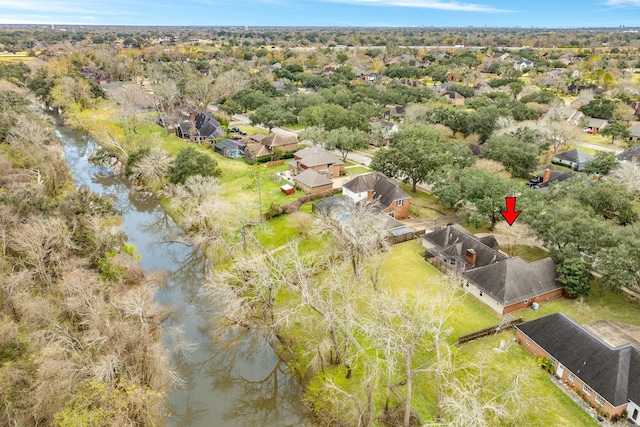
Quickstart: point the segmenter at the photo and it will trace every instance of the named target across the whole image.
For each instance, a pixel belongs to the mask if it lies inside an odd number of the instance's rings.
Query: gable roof
[[[323,186],[328,185],[332,185],[333,182],[324,174],[319,173],[312,169],[305,169],[301,174],[294,176],[294,181],[298,182],[310,188],[314,188]]]
[[[526,262],[519,257],[514,257],[464,272],[463,277],[477,285],[477,286],[505,307],[546,293],[563,287],[557,280],[557,269],[550,257],[530,263]]]
[[[575,163],[582,164],[594,159],[595,157],[583,151],[576,148],[565,152],[556,154],[554,159],[558,159]]]
[[[640,158],[640,145],[635,145],[625,150],[616,156],[618,160],[623,161],[631,162],[632,161],[634,156],[636,157],[636,163]]]
[[[587,117],[588,125],[590,127],[594,127],[598,129],[601,129],[605,127],[608,123],[608,121],[603,119],[599,119],[595,118]]]
[[[360,175],[343,185],[343,187],[354,193],[361,193],[373,191],[373,198],[385,207],[389,207],[395,200],[403,200],[411,198],[408,194],[404,192],[396,182],[380,172],[371,173]]]
[[[300,164],[306,167],[313,167],[331,164],[336,165],[344,165],[344,162],[336,155],[318,146],[312,146],[296,152],[295,156],[300,159]]]
[[[194,121],[195,126],[198,130],[200,135],[208,138],[211,137],[212,138],[224,136],[226,133],[222,128],[220,124],[213,114],[209,113],[201,112],[196,115]]]
[[[497,241],[491,236],[487,236],[479,239],[470,232],[458,224],[453,225],[441,228],[433,231],[422,236],[422,238],[430,242],[437,247],[441,254],[460,258],[464,259],[467,249],[473,249],[476,253],[476,262],[475,267],[477,268],[501,261],[505,260],[508,258],[498,251]]]
[[[630,400],[640,403],[640,350],[629,344],[615,348],[612,347],[565,315],[560,312],[515,326],[539,345],[547,352],[614,406],[621,406]]]

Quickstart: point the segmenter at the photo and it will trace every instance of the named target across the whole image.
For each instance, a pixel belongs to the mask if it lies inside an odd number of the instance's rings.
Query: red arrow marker
[[[505,197],[506,211],[501,211],[501,213],[504,218],[510,226],[515,222],[521,211],[515,211],[516,197]]]

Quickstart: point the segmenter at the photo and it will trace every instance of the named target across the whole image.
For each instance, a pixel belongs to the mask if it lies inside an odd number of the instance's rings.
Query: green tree
[[[252,125],[256,125],[261,124],[267,127],[270,131],[275,127],[280,127],[289,124],[295,123],[297,120],[295,114],[279,105],[270,104],[266,104],[257,108],[253,114],[249,116]]]
[[[534,169],[538,163],[538,146],[523,141],[513,134],[505,134],[498,136],[494,136],[487,142],[484,154],[487,158],[502,162],[514,177],[527,178]]]
[[[468,115],[467,120],[467,124],[466,135],[474,134],[474,133],[479,135],[481,142],[485,142],[490,138],[496,127],[497,121],[500,115],[499,111],[494,107],[485,107],[487,108],[482,108]]]
[[[468,213],[470,220],[479,225],[488,220],[493,228],[502,217],[501,213],[505,208],[505,197],[512,196],[520,192],[522,185],[508,177],[493,174],[483,169],[475,168],[470,168],[457,171],[454,179],[442,180],[434,185],[434,193],[443,202],[453,207],[468,205],[473,207]]]
[[[174,165],[169,174],[169,182],[176,184],[184,184],[188,177],[196,175],[200,175],[206,177],[215,177],[217,178],[221,176],[221,171],[215,159],[205,153],[199,152],[192,147],[188,147],[180,151],[177,156]]]
[[[359,130],[355,129],[354,130],[343,127],[335,129],[328,132],[326,139],[325,148],[328,150],[334,150],[336,149],[341,153],[343,161],[346,161],[348,154],[352,151],[367,147],[368,141],[365,133]]]
[[[591,287],[591,282],[593,278],[589,270],[588,266],[583,263],[581,259],[577,258],[570,258],[563,261],[558,268],[558,282],[564,285],[565,291],[570,297],[587,296],[589,295]]]
[[[613,113],[615,108],[617,104],[617,101],[604,99],[593,99],[587,104],[578,109],[587,116],[600,119],[609,120],[613,119]]]
[[[602,151],[597,151],[594,158],[585,165],[585,172],[588,174],[598,174],[605,175],[610,173],[614,169],[618,166],[618,161],[614,153]]]
[[[439,131],[431,126],[422,124],[415,124],[406,126],[393,136],[389,149],[381,149],[375,154],[370,166],[374,169],[381,172],[390,177],[405,179],[412,183],[412,191],[417,192],[417,183],[431,181],[435,173],[444,166],[452,163],[452,154],[448,151],[442,135]]]
[[[615,139],[626,139],[631,136],[630,132],[626,125],[620,122],[615,122],[609,124],[600,130],[600,134],[604,136],[611,136],[611,144],[614,144]]]

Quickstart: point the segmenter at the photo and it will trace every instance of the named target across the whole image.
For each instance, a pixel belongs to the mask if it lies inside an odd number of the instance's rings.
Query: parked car
[[[236,133],[240,132],[239,128],[237,127],[231,127],[230,130],[230,132],[234,132]]]

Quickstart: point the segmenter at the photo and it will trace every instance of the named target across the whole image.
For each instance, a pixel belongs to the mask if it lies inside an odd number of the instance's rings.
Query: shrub
[[[169,182],[176,184],[184,184],[188,177],[197,175],[217,177],[221,177],[221,171],[218,166],[216,160],[207,154],[196,151],[193,147],[188,147],[179,152],[174,165],[169,174]]]

